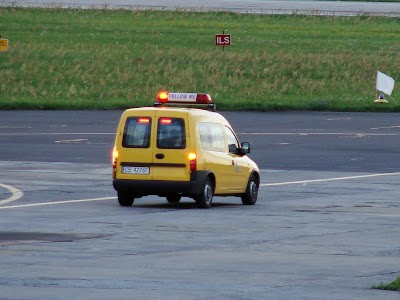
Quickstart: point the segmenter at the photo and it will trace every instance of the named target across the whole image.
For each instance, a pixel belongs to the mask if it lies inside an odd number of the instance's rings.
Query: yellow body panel
[[[151,164],[153,154],[151,146],[148,148],[137,148],[133,149],[124,147],[122,146],[122,142],[124,131],[125,125],[127,121],[128,117],[132,117],[136,116],[141,117],[149,117],[151,118],[155,116],[155,111],[141,112],[141,114],[129,113],[126,110],[121,117],[116,137],[115,148],[118,152],[118,163],[116,171],[116,176],[118,179],[139,180],[153,180],[153,171],[151,167],[149,174],[126,174],[122,173],[121,163],[132,163],[141,164],[139,163],[147,164]],[[155,124],[151,124],[152,131]]]
[[[189,130],[190,122],[188,122],[188,113],[184,111],[170,111],[166,109],[159,109],[156,114],[154,125],[157,123],[160,118],[176,118],[183,119],[185,123],[185,133],[186,145],[185,149],[160,149],[156,147],[157,134],[152,135],[153,155],[155,165],[153,168],[154,180],[188,181],[190,178],[189,161],[187,158],[191,148]],[[157,159],[156,154],[165,156],[161,159]],[[164,164],[167,166],[158,165],[158,163]],[[155,128],[153,132],[154,134],[157,130]],[[186,165],[184,166],[173,166],[176,165]]]

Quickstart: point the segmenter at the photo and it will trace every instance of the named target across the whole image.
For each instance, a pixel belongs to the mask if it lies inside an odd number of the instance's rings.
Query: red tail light
[[[112,174],[113,178],[116,178],[116,172],[118,157],[118,152],[114,147],[112,155],[112,164],[113,172]]]
[[[194,153],[189,153],[188,156],[190,168],[190,171],[196,171],[197,169],[197,160],[196,162],[197,155]]]

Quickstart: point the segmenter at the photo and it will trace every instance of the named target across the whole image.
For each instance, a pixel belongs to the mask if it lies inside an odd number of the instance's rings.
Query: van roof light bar
[[[192,107],[190,106],[197,107],[206,107],[214,111],[216,110],[216,106],[213,102],[210,95],[205,93],[171,93],[163,91],[157,94],[156,102],[154,104],[155,107],[167,105],[177,106]]]

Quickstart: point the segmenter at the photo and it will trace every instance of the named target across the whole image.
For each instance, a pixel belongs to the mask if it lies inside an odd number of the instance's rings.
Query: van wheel
[[[121,206],[132,206],[132,205],[134,201],[134,197],[130,193],[126,192],[122,192],[118,191],[118,201]]]
[[[166,196],[168,202],[171,203],[179,203],[181,199],[181,195],[179,194],[170,194]]]
[[[258,181],[255,175],[253,174],[252,174],[249,179],[245,194],[244,193],[241,197],[242,199],[242,203],[245,205],[253,205],[256,203],[258,194],[258,190],[259,186]]]
[[[195,197],[196,202],[199,208],[208,208],[211,206],[213,197],[213,185],[212,181],[208,176],[202,190],[202,192]]]

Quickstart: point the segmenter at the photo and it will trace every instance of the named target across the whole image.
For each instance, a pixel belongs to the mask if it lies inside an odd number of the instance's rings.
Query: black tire
[[[207,178],[200,194],[196,196],[195,201],[196,199],[197,206],[200,208],[208,208],[211,206],[213,197],[214,189],[212,180],[208,177]]]
[[[245,194],[244,193],[241,197],[242,199],[242,203],[245,205],[253,205],[257,202],[259,184],[257,178],[254,174],[252,174],[249,179]]]
[[[134,198],[131,193],[125,192],[120,192],[119,190],[118,195],[118,201],[121,207],[122,206],[132,206],[133,202],[134,202]]]
[[[168,202],[171,203],[175,203],[175,204],[180,202],[182,196],[179,194],[170,194],[166,196]]]

